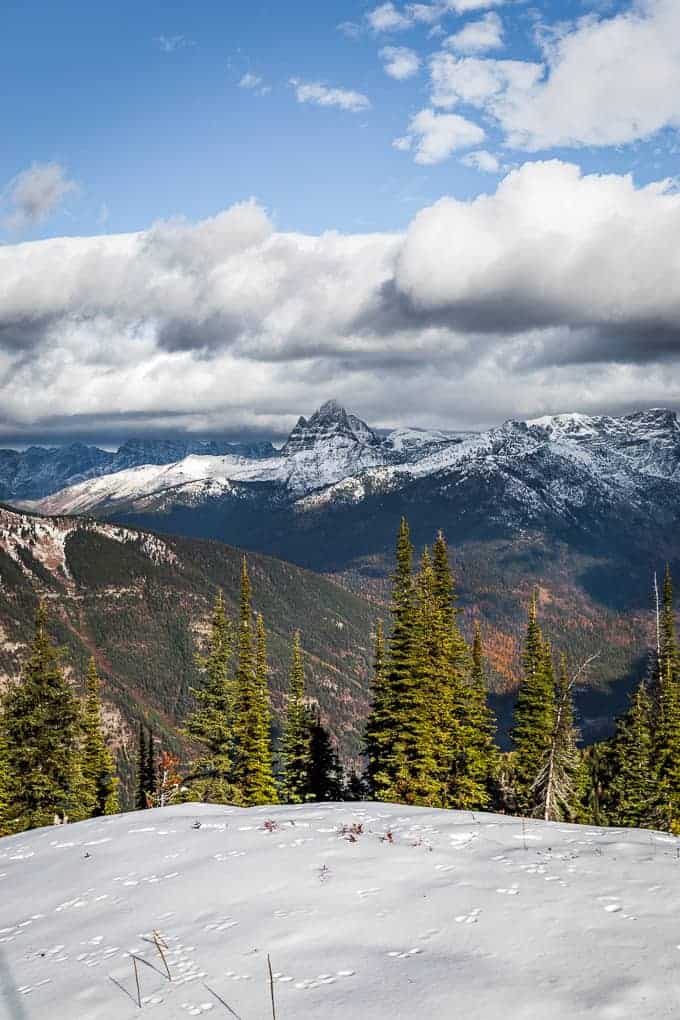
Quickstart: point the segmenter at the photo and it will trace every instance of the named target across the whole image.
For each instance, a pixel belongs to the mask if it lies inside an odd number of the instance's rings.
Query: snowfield
[[[390,1020],[420,1018],[431,1020],[572,1020],[581,1016],[651,1020],[680,1014],[680,842],[668,834],[551,824],[509,817],[378,804],[325,804],[254,809],[185,805],[43,829],[0,840],[0,1017],[15,1020],[49,1017],[53,1020],[123,1020],[145,1014],[170,1019],[209,1015],[264,1020],[272,1016],[266,954],[271,957],[278,1020]],[[150,941],[156,928],[167,943],[168,980],[160,953]],[[142,1007],[138,1003],[131,952],[137,955]]]

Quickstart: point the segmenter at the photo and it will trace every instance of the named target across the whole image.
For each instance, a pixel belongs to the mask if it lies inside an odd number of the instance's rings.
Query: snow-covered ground
[[[680,1015],[680,841],[663,833],[548,824],[508,817],[371,804],[342,804],[249,809],[186,805],[40,830],[0,840],[0,1017],[15,1020],[48,1017],[52,1020],[123,1020],[144,1014],[169,1019],[208,1015],[264,1020],[272,1016],[266,957],[271,956],[278,1020],[413,1020],[557,1020],[583,1017],[653,1020]],[[167,942],[168,981],[161,957],[149,940],[156,928]],[[137,954],[143,1008],[139,1009],[131,953]]]

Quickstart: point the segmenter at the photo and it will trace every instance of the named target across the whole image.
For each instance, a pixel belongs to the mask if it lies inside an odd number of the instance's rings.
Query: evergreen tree
[[[414,675],[415,595],[412,573],[413,550],[407,521],[402,517],[397,540],[396,569],[392,579],[392,594],[391,613],[393,622],[388,651],[381,673],[381,696],[375,711],[371,713],[368,724],[369,742],[369,774],[371,778],[373,796],[379,800],[398,800],[407,768],[406,756],[410,738],[407,718],[413,707],[413,689],[417,681]]]
[[[553,733],[540,770],[533,785],[533,792],[536,806],[534,812],[547,821],[573,820],[577,810],[581,761],[577,745],[578,735],[574,722],[574,711],[572,691],[573,683],[567,674],[566,659],[562,656],[560,662],[560,674],[556,689]]]
[[[113,758],[105,742],[101,716],[100,683],[94,658],[90,658],[86,680],[86,694],[83,712],[82,774],[88,791],[89,812],[95,817],[119,812],[118,793],[118,781],[115,774]]]
[[[146,748],[146,758],[144,766],[144,789],[152,803],[158,790],[158,770],[156,754],[156,745],[153,731],[149,729]]]
[[[145,810],[148,806],[146,785],[147,779],[147,771],[148,753],[146,731],[144,724],[140,722],[138,734],[137,765],[137,786],[135,800],[135,806],[137,810]]]
[[[488,684],[485,669],[483,648],[480,627],[476,622],[474,633],[469,679],[468,684],[462,688],[458,718],[458,752],[453,775],[452,792],[452,806],[480,810],[489,806],[498,766],[498,751],[495,744],[496,721],[488,702]]]
[[[543,765],[545,756],[549,749],[554,730],[555,712],[554,680],[549,649],[544,644],[537,618],[537,603],[534,595],[530,603],[523,657],[523,671],[514,713],[514,725],[512,733],[514,748],[513,760],[515,797],[520,814],[531,815],[536,808],[535,782]]]
[[[308,790],[311,801],[339,801],[343,799],[343,774],[339,758],[328,731],[321,723],[320,714],[318,710],[310,718],[310,758],[308,772]]]
[[[193,792],[205,801],[224,803],[233,799],[234,793],[231,781],[233,758],[233,739],[232,734],[235,688],[230,668],[233,648],[232,628],[226,612],[222,590],[217,593],[213,609],[208,654],[197,658],[198,665],[205,675],[205,685],[192,691],[197,706],[186,721],[185,730],[188,736],[204,745],[205,751],[194,764],[194,771],[200,778],[195,784]]]
[[[669,677],[673,681],[677,683],[680,679],[679,656],[673,602],[673,583],[670,568],[667,564],[665,569],[660,626],[661,675],[663,680]]]
[[[653,750],[652,727],[652,702],[642,682],[633,694],[629,711],[618,721],[616,734],[613,742],[614,758],[614,776],[611,792],[610,822],[617,825],[639,827],[655,824],[657,813],[657,778]]]
[[[659,710],[654,731],[653,749],[655,770],[658,781],[658,826],[680,835],[680,686],[673,676],[673,656],[669,653],[662,657],[662,667],[665,673],[663,677],[659,695]]]
[[[8,817],[7,819],[8,803],[9,781],[9,765],[7,748],[3,724],[3,718],[0,713],[0,836],[7,834]]]
[[[370,690],[371,698],[371,706],[366,726],[367,779],[370,788],[376,792],[386,783],[387,777],[384,771],[385,759],[392,742],[392,708],[390,696],[390,689],[385,670],[385,648],[383,623],[380,618],[376,624],[373,670],[373,676]]]
[[[40,604],[36,618],[36,628],[30,656],[19,682],[10,686],[4,696],[3,726],[8,766],[6,798],[7,802],[7,828],[14,832],[52,823],[55,817],[76,820],[86,815],[87,807],[80,758],[81,715],[79,703],[61,670],[58,651],[51,643],[47,633],[47,613],[44,604]]]
[[[240,706],[240,724],[236,763],[238,771],[235,776],[241,802],[247,806],[259,804],[272,804],[277,802],[277,793],[273,775],[270,727],[271,718],[269,700],[266,636],[262,616],[258,614],[256,628],[255,674],[249,678],[241,693]]]
[[[285,800],[289,803],[302,803],[310,799],[309,780],[310,758],[310,731],[309,714],[305,704],[305,692],[304,671],[300,633],[296,631],[294,635],[287,708],[283,737],[283,760],[284,770],[283,783]]]

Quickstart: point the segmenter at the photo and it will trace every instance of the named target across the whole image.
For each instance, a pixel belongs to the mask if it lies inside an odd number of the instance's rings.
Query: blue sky
[[[279,435],[329,397],[336,398],[377,426],[405,424],[468,429],[556,412],[619,413],[647,406],[680,407],[680,1],[668,0],[300,0],[296,2],[52,3],[9,0],[0,16],[0,437],[19,444],[37,437],[123,438],[137,434]]]
[[[460,14],[451,9],[434,24],[378,31],[368,21],[378,5],[354,0],[296,0],[290,3],[231,2],[94,4],[82,2],[24,3],[3,4],[0,50],[3,144],[0,150],[0,181],[6,186],[31,164],[58,163],[76,187],[49,215],[5,232],[5,241],[54,235],[140,230],[156,219],[180,214],[197,220],[253,195],[270,211],[278,228],[315,233],[329,228],[347,231],[402,229],[418,209],[446,193],[465,198],[493,187],[498,177],[462,164],[467,150],[483,149],[499,156],[503,166],[517,165],[527,157],[520,148],[504,146],[503,131],[481,111],[459,103],[455,112],[485,127],[485,142],[430,165],[417,165],[412,154],[393,148],[393,140],[405,136],[410,118],[430,105],[427,62],[449,36],[491,14],[502,23],[503,45],[477,56],[506,60],[541,61],[537,33],[585,16],[610,17],[630,5],[601,5],[572,0],[491,4]],[[547,154],[576,159],[586,171],[634,172],[640,182],[678,172],[672,139],[662,133],[621,147],[557,146],[531,153],[532,160]],[[371,105],[359,112],[298,102],[291,79],[359,92]],[[390,46],[410,49],[422,62],[417,74],[398,81],[386,74],[380,52]],[[238,87],[246,75],[261,79],[256,88]]]

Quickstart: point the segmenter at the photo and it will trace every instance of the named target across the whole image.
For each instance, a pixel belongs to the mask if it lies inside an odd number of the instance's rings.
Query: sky
[[[680,3],[676,0],[455,0],[379,3],[358,0],[160,3],[25,2],[4,4],[0,17],[0,436],[9,445],[79,438],[110,444],[132,435],[278,435],[331,396],[374,424],[480,428],[505,420],[558,412],[621,413],[645,406],[680,406],[680,191]]]

